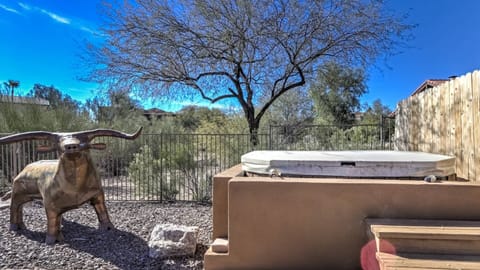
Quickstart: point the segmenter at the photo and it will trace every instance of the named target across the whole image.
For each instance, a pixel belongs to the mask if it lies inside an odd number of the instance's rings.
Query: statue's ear
[[[39,145],[38,147],[37,145],[37,149],[36,147],[37,152],[42,153],[55,151],[55,147],[48,145]]]
[[[90,145],[90,148],[96,150],[102,150],[106,149],[106,144],[104,143],[94,143]]]

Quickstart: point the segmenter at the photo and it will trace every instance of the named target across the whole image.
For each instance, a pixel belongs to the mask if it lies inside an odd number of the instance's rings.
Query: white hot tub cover
[[[247,172],[258,174],[268,175],[274,172],[285,176],[352,177],[390,178],[395,177],[420,178],[430,175],[434,175],[438,177],[446,177],[455,174],[455,158],[450,156],[420,152],[392,151],[254,151],[246,154],[241,157],[242,169]]]

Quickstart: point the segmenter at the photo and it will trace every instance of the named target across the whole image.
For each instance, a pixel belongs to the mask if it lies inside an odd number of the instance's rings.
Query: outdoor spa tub
[[[417,152],[383,151],[255,151],[242,155],[242,163],[213,176],[213,243],[205,255],[205,270],[252,269],[361,269],[361,251],[372,241],[367,220],[433,220],[480,221],[480,185],[474,182],[455,180],[455,157]],[[432,177],[438,181],[423,181]]]
[[[281,176],[316,177],[335,177],[358,178],[405,178],[410,179],[423,178],[433,175],[440,179],[448,177],[455,174],[455,158],[449,156],[419,152],[389,151],[253,151],[242,156],[241,160],[242,164],[242,169],[244,172],[258,175]]]

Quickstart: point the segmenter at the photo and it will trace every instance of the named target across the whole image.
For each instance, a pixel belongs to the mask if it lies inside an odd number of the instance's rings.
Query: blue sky
[[[81,101],[94,96],[97,85],[83,82],[77,79],[83,73],[78,64],[81,45],[85,40],[97,42],[101,39],[96,33],[102,21],[98,13],[100,0],[72,0],[64,1],[42,0],[0,0],[0,58],[0,83],[11,79],[20,80],[19,93],[25,94],[37,83],[54,86],[76,99]],[[386,6],[391,10],[410,14],[408,22],[419,25],[413,32],[414,40],[409,43],[410,48],[404,48],[401,53],[389,58],[386,65],[381,61],[368,70],[368,85],[369,91],[361,101],[370,103],[378,98],[393,110],[400,100],[408,97],[425,79],[444,78],[453,75],[461,75],[480,68],[480,0],[389,0]],[[153,104],[165,110],[177,110],[182,104],[173,104]]]

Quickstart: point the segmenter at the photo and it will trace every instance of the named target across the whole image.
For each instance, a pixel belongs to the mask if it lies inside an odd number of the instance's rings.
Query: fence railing
[[[92,150],[91,155],[96,162],[106,194],[108,200],[199,201],[209,201],[211,197],[212,176],[239,163],[242,155],[252,150],[249,134],[144,134],[132,141],[109,137],[96,137],[95,142],[107,143],[107,149],[103,151]],[[303,126],[299,127],[271,126],[269,134],[259,134],[256,150],[369,150],[392,149],[392,130],[384,124],[380,125],[324,126]],[[36,147],[45,142],[26,141],[21,143],[0,146],[0,191],[8,189],[13,178],[24,166],[36,160],[57,158],[53,152],[48,155],[36,152]]]
[[[270,126],[269,139],[269,148],[272,150],[393,150],[394,118],[382,118],[382,124],[343,125],[339,126],[327,125],[319,125],[289,126],[285,125],[277,126]]]

